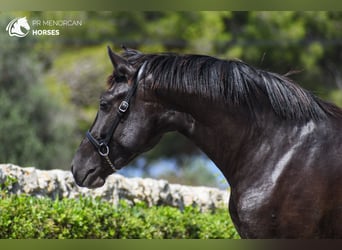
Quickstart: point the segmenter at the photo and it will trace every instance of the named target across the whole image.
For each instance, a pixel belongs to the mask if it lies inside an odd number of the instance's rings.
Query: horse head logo
[[[24,37],[29,33],[30,27],[29,25],[26,17],[21,17],[23,18],[16,18],[14,19],[7,25],[6,30],[9,34],[10,36],[23,37]]]

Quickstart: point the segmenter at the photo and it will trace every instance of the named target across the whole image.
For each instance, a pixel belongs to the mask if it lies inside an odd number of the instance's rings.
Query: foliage
[[[115,209],[111,203],[103,201],[86,198],[54,200],[46,198],[36,198],[23,195],[18,196],[14,195],[12,196],[4,195],[0,201],[0,238],[21,239],[37,238],[62,239],[79,239],[83,238],[92,239],[104,239],[108,238],[129,239],[164,239],[199,238],[203,239],[216,238],[239,238],[237,234],[226,210],[219,210],[214,213],[207,212],[203,213],[197,209],[192,207],[188,207],[181,211],[175,208],[169,207],[153,207],[149,208],[142,204],[137,204],[133,207],[128,206],[126,202],[121,202]]]
[[[46,72],[45,77],[46,86],[63,100],[62,101],[70,106],[73,105],[78,111],[77,115],[73,117],[77,121],[79,135],[74,135],[75,140],[79,143],[80,138],[84,135],[84,131],[88,129],[90,124],[93,120],[97,111],[100,94],[105,90],[107,78],[111,72],[112,67],[108,60],[107,53],[105,49],[105,45],[101,44],[101,45],[83,49],[78,49],[78,53],[64,53],[54,60],[52,68]]]
[[[0,36],[0,55],[1,59],[0,64],[0,115],[1,119],[0,128],[0,161],[26,165],[37,165],[46,168],[54,168],[62,166],[67,163],[70,157],[71,147],[68,140],[64,139],[69,137],[72,132],[73,126],[73,122],[66,119],[67,115],[58,101],[51,93],[41,81],[42,67],[37,56],[32,52],[31,47],[37,43],[34,39],[17,39],[6,36]],[[10,19],[1,17],[0,22],[2,28]]]

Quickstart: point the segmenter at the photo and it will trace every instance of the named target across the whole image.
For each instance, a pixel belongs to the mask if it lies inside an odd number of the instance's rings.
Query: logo
[[[14,19],[7,25],[6,30],[11,37],[15,36],[18,37],[24,37],[28,35],[30,30],[30,26],[28,22],[26,17],[21,17],[23,18],[16,18]]]
[[[59,36],[63,30],[76,27],[78,26],[82,26],[83,24],[82,20],[72,19],[60,19],[56,20],[50,19],[36,19],[28,20],[25,16],[20,18],[15,18],[7,24],[6,30],[11,37],[21,37],[19,38],[25,37],[30,34],[32,36]]]

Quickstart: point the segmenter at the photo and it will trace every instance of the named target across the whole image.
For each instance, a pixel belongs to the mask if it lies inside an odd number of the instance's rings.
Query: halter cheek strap
[[[89,130],[86,132],[86,136],[91,143],[97,150],[100,156],[103,157],[114,172],[117,172],[119,169],[115,167],[109,157],[110,150],[109,145],[112,137],[121,120],[124,116],[129,108],[131,100],[135,93],[138,85],[138,82],[141,80],[142,74],[147,63],[147,61],[145,61],[139,70],[136,79],[131,88],[124,99],[120,104],[117,110],[117,113],[115,118],[105,138],[103,139],[98,140],[92,136],[91,132]]]

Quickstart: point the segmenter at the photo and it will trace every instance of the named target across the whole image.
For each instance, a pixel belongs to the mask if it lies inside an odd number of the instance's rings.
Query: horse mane
[[[342,110],[334,105],[320,99],[308,91],[302,88],[286,76],[258,69],[238,60],[223,60],[208,56],[202,55],[182,55],[166,53],[167,54],[144,54],[138,51],[130,49],[125,49],[124,57],[133,65],[140,65],[147,60],[148,64],[147,72],[153,75],[152,89],[157,90],[171,90],[177,93],[187,93],[200,96],[213,102],[222,102],[228,105],[246,105],[251,112],[255,114],[262,97],[267,99],[276,115],[287,120],[295,120],[302,121],[326,119],[327,116],[342,117]]]

